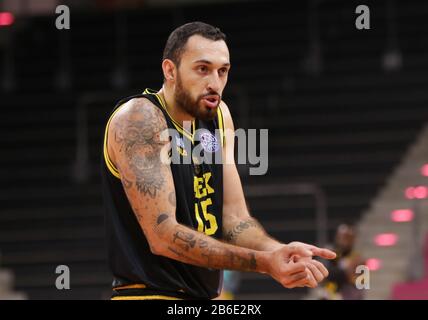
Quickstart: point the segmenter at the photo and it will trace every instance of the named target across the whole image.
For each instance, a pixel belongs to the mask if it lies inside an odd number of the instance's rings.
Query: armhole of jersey
[[[108,131],[110,123],[113,117],[123,104],[122,104],[113,112],[108,121],[105,130],[104,140],[103,147],[103,152],[105,163],[111,174],[117,178],[120,179],[120,175],[118,170],[110,159],[110,158],[108,154],[107,140],[108,136]]]
[[[221,137],[220,138],[222,147],[224,147],[226,142],[225,138],[224,125],[223,113],[220,106],[219,106],[217,111],[218,123],[219,128]]]

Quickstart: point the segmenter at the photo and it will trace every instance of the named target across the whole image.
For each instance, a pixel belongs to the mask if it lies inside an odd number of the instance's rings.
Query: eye
[[[202,73],[206,73],[208,70],[207,66],[203,65],[202,65],[198,67],[198,71]]]
[[[223,68],[219,69],[219,75],[222,76],[226,75],[228,71],[228,69],[226,68]]]

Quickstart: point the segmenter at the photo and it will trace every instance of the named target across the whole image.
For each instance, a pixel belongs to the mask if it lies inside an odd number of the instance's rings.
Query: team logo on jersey
[[[220,146],[220,145],[217,138],[210,132],[208,131],[203,131],[200,135],[200,143],[202,144],[203,148],[205,151],[213,153],[218,151]]]
[[[175,136],[176,144],[177,146],[183,148],[184,150],[184,144],[183,139],[179,136]]]
[[[176,142],[176,146],[178,153],[185,157],[187,156],[187,152],[185,148],[183,139],[180,137],[176,136],[175,138]]]

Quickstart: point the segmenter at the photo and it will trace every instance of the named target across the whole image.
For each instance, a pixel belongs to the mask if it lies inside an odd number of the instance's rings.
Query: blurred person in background
[[[357,276],[356,270],[357,266],[365,264],[365,261],[359,253],[354,248],[356,236],[356,232],[353,226],[346,224],[342,224],[337,227],[335,238],[335,242],[332,249],[337,253],[337,257],[334,259],[326,262],[326,266],[329,270],[329,275],[319,290],[318,295],[320,299],[335,300],[359,300],[363,299],[363,290],[359,290],[355,285]]]

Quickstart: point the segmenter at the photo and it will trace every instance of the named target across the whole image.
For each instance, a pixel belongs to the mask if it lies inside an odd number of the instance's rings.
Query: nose
[[[220,94],[221,89],[222,85],[221,81],[217,73],[215,73],[210,76],[207,88],[209,92],[215,92],[218,94]]]

